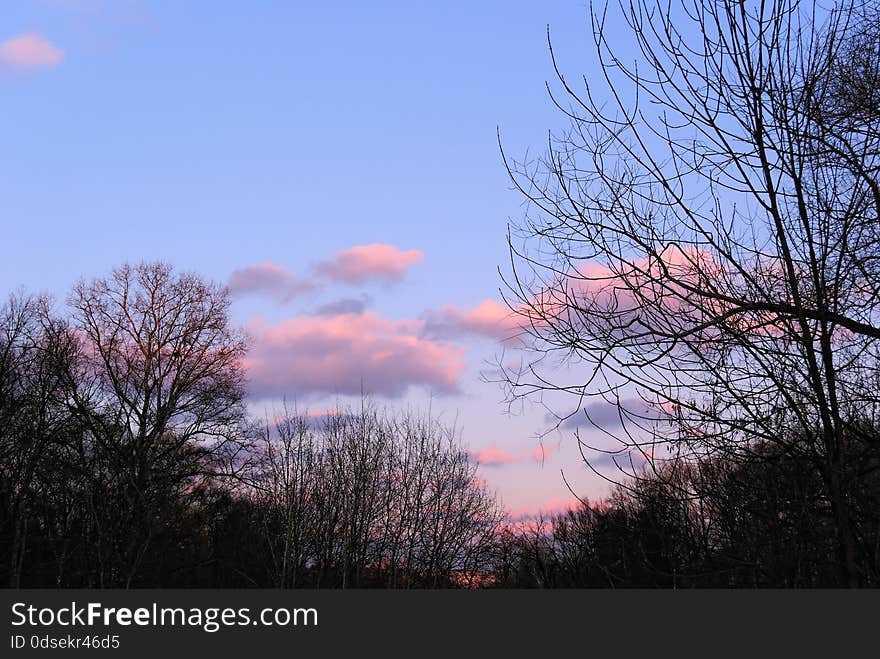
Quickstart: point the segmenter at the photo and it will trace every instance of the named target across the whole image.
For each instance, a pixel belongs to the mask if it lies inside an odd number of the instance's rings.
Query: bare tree
[[[175,274],[170,266],[159,263],[116,268],[109,277],[78,283],[68,301],[73,310],[71,330],[81,345],[82,358],[69,375],[72,406],[88,431],[82,456],[103,463],[91,473],[98,498],[116,500],[115,529],[96,528],[99,550],[113,566],[99,576],[100,585],[131,585],[154,536],[160,531],[160,514],[166,501],[185,496],[203,477],[215,475],[221,458],[226,458],[238,440],[239,423],[244,414],[243,399],[245,393],[242,364],[247,342],[230,324],[228,316],[229,298],[226,290],[190,274]]]
[[[524,221],[514,228],[509,302],[522,321],[526,351],[519,367],[504,369],[511,396],[539,396],[559,406],[558,393],[575,395],[577,411],[588,398],[616,406],[622,430],[603,428],[620,443],[614,449],[653,466],[652,477],[663,478],[662,461],[720,457],[737,462],[759,454],[755,447],[771,445],[818,474],[833,519],[840,583],[854,586],[877,580],[876,563],[861,550],[849,503],[860,476],[848,466],[877,451],[878,367],[880,326],[880,117],[872,109],[876,97],[877,29],[870,5],[845,0],[828,9],[809,1],[690,0],[671,4],[638,0],[623,3],[619,18],[632,40],[636,61],[626,62],[620,34],[610,32],[615,15],[606,10],[590,11],[600,76],[574,81],[554,62],[560,91],[550,91],[554,102],[570,121],[569,130],[551,138],[547,155],[538,162],[507,162],[513,180],[528,202]],[[845,95],[835,72],[847,72],[863,86],[854,97]],[[608,447],[589,444],[581,437],[583,453]],[[861,60],[851,58],[858,40]]]

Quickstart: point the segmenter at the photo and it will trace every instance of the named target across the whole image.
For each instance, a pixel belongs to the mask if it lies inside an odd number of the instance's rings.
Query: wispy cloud
[[[61,63],[64,57],[63,51],[46,38],[39,34],[31,32],[15,36],[0,43],[0,65],[8,69],[21,70],[28,70],[53,67]]]

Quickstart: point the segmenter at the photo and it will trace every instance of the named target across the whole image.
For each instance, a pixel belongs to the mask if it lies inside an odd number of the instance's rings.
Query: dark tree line
[[[840,584],[836,519],[821,475],[809,457],[782,448],[820,442],[818,429],[802,437],[783,423],[777,441],[752,443],[749,455],[686,455],[654,462],[620,483],[607,501],[549,518],[510,523],[453,430],[431,417],[383,410],[365,400],[359,408],[335,409],[312,415],[284,406],[262,421],[247,414],[241,363],[247,340],[228,324],[226,291],[194,276],[177,274],[163,264],[119,268],[112,276],[75,286],[64,317],[46,300],[12,295],[0,311],[0,574],[7,586],[98,587],[576,587],[827,586]],[[854,557],[864,585],[877,585],[880,574],[880,448],[876,420],[866,419],[848,448],[841,478],[849,484],[847,510],[854,537]]]
[[[585,505],[567,513],[520,524],[502,535],[505,544],[504,559],[496,568],[499,584],[511,587],[740,587],[835,587],[840,585],[835,519],[820,477],[809,463],[781,452],[773,445],[756,446],[754,459],[736,462],[715,457],[697,461],[669,461],[660,472],[619,484],[603,505]],[[849,511],[856,537],[857,566],[866,586],[880,586],[880,450],[875,449],[871,456],[847,466],[849,470],[865,472],[850,494]]]
[[[358,410],[335,410],[321,418],[285,411],[272,422],[260,423],[246,414],[243,363],[247,339],[228,323],[228,292],[193,275],[176,273],[163,263],[118,268],[111,276],[77,284],[68,301],[69,314],[61,315],[44,299],[13,295],[0,309],[0,578],[10,587],[264,586],[399,587],[466,586],[484,571],[501,513],[493,494],[476,477],[476,467],[452,431],[430,417],[385,413],[366,403]]]

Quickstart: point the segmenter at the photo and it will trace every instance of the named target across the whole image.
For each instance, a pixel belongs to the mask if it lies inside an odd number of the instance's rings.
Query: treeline
[[[245,337],[228,323],[228,292],[193,275],[178,274],[164,264],[142,264],[74,287],[63,314],[42,297],[12,296],[0,309],[0,580],[8,587],[379,587],[402,588],[493,587],[815,587],[847,585],[843,564],[855,566],[860,584],[877,586],[880,579],[880,433],[875,419],[866,418],[851,441],[842,442],[836,477],[847,496],[846,519],[854,540],[851,555],[842,555],[838,532],[840,511],[832,506],[822,464],[812,449],[822,437],[778,428],[778,439],[739,446],[736,451],[658,460],[618,484],[607,501],[549,518],[510,522],[454,431],[430,416],[384,410],[365,400],[360,406],[309,413],[285,406],[260,420],[246,410]]]
[[[502,514],[494,496],[476,476],[476,468],[453,431],[428,416],[384,412],[365,402],[358,410],[336,409],[317,416],[286,410],[266,422],[254,419],[245,411],[244,337],[229,325],[227,292],[192,275],[176,274],[163,263],[119,268],[110,277],[78,284],[67,301],[68,315],[57,314],[46,300],[14,295],[0,310],[0,580],[10,587],[297,587],[425,587],[466,586],[485,571]]]
[[[585,504],[575,511],[523,523],[502,533],[502,562],[496,568],[497,584],[509,587],[742,587],[844,587],[834,516],[819,470],[806,459],[767,445],[756,445],[748,457],[715,456],[697,460],[671,460],[617,485],[608,501],[598,505]],[[854,560],[863,586],[880,586],[880,432],[872,446],[855,454],[844,467],[848,491],[848,516],[857,539]],[[817,441],[817,437],[801,437],[803,444]]]

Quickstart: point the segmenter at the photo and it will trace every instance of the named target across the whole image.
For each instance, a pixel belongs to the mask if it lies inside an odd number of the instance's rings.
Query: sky
[[[509,410],[500,387],[480,377],[502,351],[506,329],[499,271],[507,271],[507,223],[522,216],[522,198],[512,189],[499,152],[498,130],[506,152],[518,157],[543,148],[549,130],[565,126],[544,90],[553,73],[547,45],[548,25],[558,58],[579,73],[592,68],[588,14],[583,0],[450,2],[261,2],[149,0],[5,0],[0,18],[0,95],[3,105],[0,141],[0,215],[6,247],[0,266],[0,291],[49,292],[61,301],[77,278],[103,275],[124,262],[163,260],[231,287],[233,317],[255,340],[247,362],[253,409],[265,411],[287,396],[301,408],[326,409],[364,389],[383,405],[431,412],[457,428],[512,517],[567,506],[573,499],[561,471],[580,497],[603,497],[604,482],[584,467],[570,426],[537,439],[550,427],[544,408],[527,403]]]

